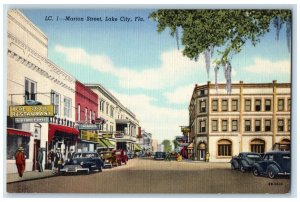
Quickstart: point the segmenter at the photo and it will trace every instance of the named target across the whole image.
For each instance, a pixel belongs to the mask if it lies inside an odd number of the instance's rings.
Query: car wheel
[[[274,179],[275,178],[275,174],[273,170],[271,169],[268,170],[268,175],[270,179]]]
[[[84,173],[87,175],[89,175],[90,171],[88,170]]]
[[[246,173],[246,171],[243,165],[240,166],[240,171],[244,173],[245,171]]]
[[[259,172],[257,168],[253,168],[253,171],[252,172],[254,176],[259,176]]]
[[[101,165],[98,169],[98,172],[102,172],[103,168]]]

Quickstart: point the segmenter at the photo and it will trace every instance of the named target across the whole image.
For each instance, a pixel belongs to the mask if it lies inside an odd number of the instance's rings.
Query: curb
[[[59,176],[57,175],[53,174],[55,175],[43,176],[35,178],[23,179],[7,182],[5,183],[7,184],[11,184],[21,182],[30,181],[42,179],[54,177]]]

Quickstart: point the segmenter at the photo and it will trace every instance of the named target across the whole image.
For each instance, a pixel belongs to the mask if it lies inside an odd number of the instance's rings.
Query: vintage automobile
[[[242,172],[251,171],[254,164],[255,163],[262,160],[262,158],[260,154],[259,153],[251,152],[242,152],[237,156],[233,156],[230,162],[231,164],[231,169],[233,170],[238,169]]]
[[[75,153],[73,158],[68,161],[69,162],[64,163],[61,170],[62,174],[67,173],[71,173],[84,172],[87,174],[88,174],[93,171],[103,172],[102,171],[102,169],[104,165],[98,154],[99,153],[93,152],[77,152],[79,153]]]
[[[252,171],[254,176],[265,175],[272,179],[280,175],[290,175],[291,167],[290,151],[273,151],[272,152],[268,152],[264,155],[263,160],[262,160],[258,162],[253,165],[253,169]]]
[[[166,153],[164,152],[156,152],[155,151],[154,160],[165,160],[166,156]]]
[[[117,166],[119,166],[123,164],[121,163],[127,164],[128,159],[127,152],[124,150],[113,150],[113,154],[116,158],[116,160]]]
[[[133,159],[134,155],[134,152],[133,152],[129,150],[127,153],[128,159]]]
[[[116,162],[116,158],[112,151],[103,151],[105,152],[101,152],[100,155],[103,162],[103,168],[112,168],[113,166]]]

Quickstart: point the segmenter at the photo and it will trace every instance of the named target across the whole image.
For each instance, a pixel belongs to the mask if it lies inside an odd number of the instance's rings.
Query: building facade
[[[78,131],[74,128],[75,124],[75,110],[73,110],[75,105],[75,78],[64,71],[48,59],[48,39],[46,35],[17,9],[10,9],[7,15],[7,107],[7,172],[17,172],[14,159],[14,154],[19,146],[24,146],[26,157],[26,171],[35,170],[37,169],[36,161],[38,149],[42,147],[45,157],[50,149],[61,148],[64,155],[67,155],[69,148],[75,145],[78,137]],[[52,116],[46,121],[41,121],[27,122],[23,118],[23,122],[17,122],[17,119],[11,117],[9,111],[10,107],[23,105],[25,106],[35,102],[41,104],[41,106],[50,105],[54,106],[54,116]],[[45,164],[47,163],[47,158],[44,158]],[[38,118],[36,117],[23,117],[26,118]]]
[[[207,85],[195,86],[189,107],[189,120],[190,126],[189,141],[194,145],[190,147],[193,151],[192,158],[195,160],[205,160],[207,153],[209,154],[209,161],[214,162],[228,162],[233,155],[238,155],[239,152],[246,152],[251,151],[261,153],[276,149],[283,150],[290,150],[290,136],[291,118],[290,114],[291,106],[291,89],[289,83],[278,83],[274,81],[271,83],[255,83],[244,84],[242,81],[237,84],[232,84],[232,94],[227,94],[224,84],[219,84],[217,91],[215,85],[208,82]]]
[[[142,151],[147,152],[152,152],[152,134],[147,132],[144,129],[143,131],[142,129],[140,138],[138,138],[138,144],[141,146],[142,150]]]

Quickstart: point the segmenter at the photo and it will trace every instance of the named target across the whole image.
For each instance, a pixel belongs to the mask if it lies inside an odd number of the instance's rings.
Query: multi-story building
[[[61,148],[64,155],[67,155],[70,148],[75,145],[78,137],[78,131],[74,128],[75,124],[75,110],[73,110],[75,105],[75,78],[64,71],[48,59],[48,39],[46,35],[17,9],[10,9],[7,14],[7,98],[7,172],[17,172],[14,159],[14,155],[18,147],[23,146],[25,150],[26,158],[26,171],[37,169],[36,161],[38,148],[42,148],[46,156],[49,149]],[[29,115],[27,115],[32,113],[19,113],[24,117],[18,118],[12,117],[8,108],[23,105],[22,110],[28,107],[32,103],[39,103],[37,109],[48,109],[44,105],[52,106],[52,115],[46,119]],[[47,163],[47,158],[44,158],[45,164]]]
[[[158,150],[158,143],[157,139],[152,139],[152,150],[153,152],[157,152]]]
[[[228,162],[232,155],[236,155],[240,152],[252,151],[261,153],[276,149],[285,150],[290,150],[290,136],[291,118],[290,114],[291,106],[291,89],[289,83],[278,83],[274,81],[271,83],[252,83],[246,84],[241,81],[239,84],[232,84],[232,93],[228,94],[225,89],[225,84],[219,84],[217,91],[215,85],[208,82],[207,85],[195,86],[189,107],[189,121],[191,131],[189,135],[189,139],[193,144],[193,156],[195,160],[205,160],[207,151],[212,162]]]
[[[144,152],[152,152],[152,134],[147,132],[144,129],[143,131],[142,129],[140,138],[138,138],[138,142]]]

